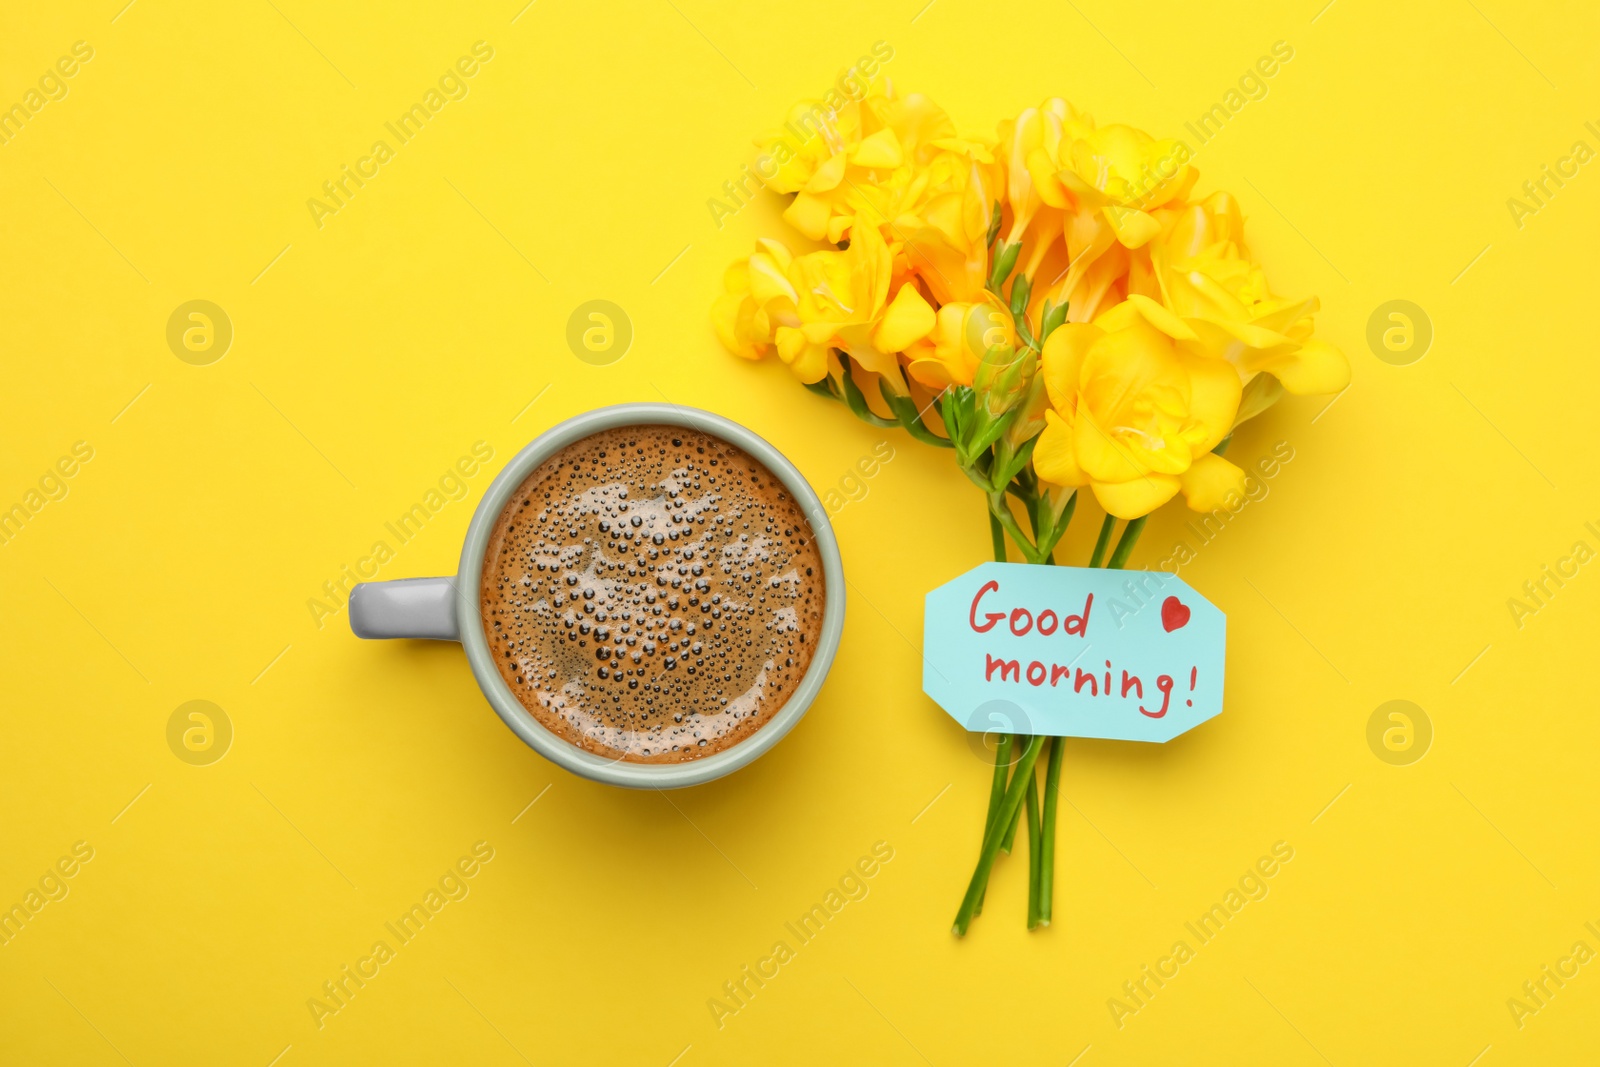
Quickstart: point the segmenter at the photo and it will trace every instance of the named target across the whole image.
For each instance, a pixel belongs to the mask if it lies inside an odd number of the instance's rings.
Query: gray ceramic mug
[[[473,674],[494,710],[521,739],[548,759],[574,773],[601,782],[635,788],[673,788],[703,784],[745,766],[774,746],[801,718],[819,692],[840,643],[845,607],[842,561],[826,510],[800,472],[773,446],[743,426],[715,414],[670,404],[637,403],[611,406],[574,417],[546,431],[516,454],[490,485],[472,517],[455,577],[404,579],[355,585],[348,604],[352,631],[360,638],[407,638],[460,641],[465,648]],[[481,617],[479,587],[489,535],[516,490],[541,463],[565,447],[603,430],[629,425],[673,425],[699,430],[744,450],[780,480],[796,500],[810,524],[823,565],[825,604],[819,641],[811,663],[799,685],[772,719],[747,739],[709,756],[678,764],[646,764],[610,759],[585,751],[547,730],[529,713],[503,679],[492,658]]]

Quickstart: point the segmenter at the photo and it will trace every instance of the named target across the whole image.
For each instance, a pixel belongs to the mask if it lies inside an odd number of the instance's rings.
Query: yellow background
[[[95,856],[0,954],[0,1060],[9,1063],[889,1063],[1544,1064],[1589,1062],[1600,1030],[1600,964],[1590,963],[1519,1029],[1505,1003],[1600,924],[1594,663],[1600,568],[1590,563],[1519,629],[1506,602],[1600,525],[1593,443],[1595,234],[1600,231],[1600,164],[1590,163],[1519,229],[1505,202],[1600,124],[1593,7],[1466,0],[1433,3],[991,4],[959,0],[783,5],[545,0],[332,9],[300,0],[11,5],[0,41],[0,104],[18,100],[80,39],[95,55],[1,152],[0,506],[10,507],[80,439],[95,455],[0,553],[5,672],[0,905],[10,907],[79,839]],[[1280,39],[1295,55],[1200,153],[1201,188],[1236,192],[1276,290],[1321,295],[1320,333],[1349,353],[1355,384],[1339,401],[1289,399],[1238,434],[1229,457],[1255,458],[1288,441],[1296,457],[1182,575],[1230,616],[1226,713],[1163,748],[1076,741],[1065,762],[1055,926],[1024,930],[1024,854],[1003,861],[969,938],[948,932],[976,850],[989,770],[918,686],[922,594],[987,555],[982,503],[949,459],[802,391],[777,363],[745,364],[719,351],[706,315],[725,263],[782,226],[770,194],[717,227],[706,205],[795,98],[818,95],[878,39],[896,49],[887,73],[943,103],[967,131],[1059,93],[1107,120],[1177,136]],[[527,750],[488,709],[458,647],[357,642],[342,611],[319,629],[306,605],[479,439],[497,456],[381,573],[384,578],[451,573],[473,505],[504,460],[549,424],[604,403],[667,399],[730,414],[770,438],[824,491],[885,439],[896,455],[834,519],[850,582],[846,640],[823,695],[793,735],[746,772],[675,796],[617,791],[570,777]],[[319,1030],[306,1004],[480,839],[496,850],[471,887]],[[479,39],[496,51],[454,101],[319,230],[305,205]],[[1280,840],[1295,859],[1121,1029],[1107,1005]],[[720,1029],[707,1005],[880,840],[895,859]],[[1373,309],[1402,297],[1423,307],[1436,330],[1431,352],[1410,367],[1380,363],[1364,340]],[[636,337],[620,363],[590,367],[566,348],[567,315],[595,297],[626,308]],[[232,350],[208,367],[179,362],[164,340],[169,314],[190,299],[214,300],[234,323]],[[1433,722],[1432,751],[1409,767],[1381,763],[1365,741],[1368,716],[1391,699],[1414,700]],[[236,734],[220,763],[188,766],[166,744],[168,717],[193,698],[222,706]],[[1166,557],[1188,516],[1171,508],[1150,522],[1133,565]],[[1060,558],[1080,563],[1100,517],[1086,504]]]

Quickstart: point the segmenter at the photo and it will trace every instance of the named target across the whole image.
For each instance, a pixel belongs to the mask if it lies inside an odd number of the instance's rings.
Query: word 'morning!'
[[[1161,696],[1160,708],[1152,711],[1144,706],[1145,692],[1143,678],[1124,669],[1120,673],[1120,692],[1113,691],[1113,669],[1111,659],[1104,660],[1104,675],[1067,665],[1032,660],[1024,668],[1018,659],[1004,659],[985,652],[984,682],[993,682],[997,673],[1000,680],[1026,684],[1036,688],[1048,685],[1054,690],[1064,679],[1070,686],[1071,695],[1082,696],[1086,686],[1089,691],[1087,697],[1115,697],[1124,700],[1131,698],[1141,702],[1137,709],[1146,717],[1158,719],[1167,715],[1176,681],[1172,675],[1159,674],[1153,687]],[[1191,708],[1198,681],[1198,667],[1190,667],[1188,691],[1192,696],[1185,698],[1185,705]]]

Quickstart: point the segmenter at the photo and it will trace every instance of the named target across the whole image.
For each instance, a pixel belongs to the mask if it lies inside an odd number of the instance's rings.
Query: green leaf
[[[969,454],[977,454],[990,448],[1005,432],[1018,413],[1014,407],[997,418],[989,415],[985,412],[980,414],[977,426],[973,427],[972,438],[965,444]]]
[[[853,413],[862,420],[878,427],[890,427],[899,425],[898,420],[884,418],[871,411],[864,396],[854,381],[851,372],[851,365],[848,357],[840,352],[840,359],[844,369],[840,382],[844,395],[844,401]]]
[[[961,468],[964,474],[979,488],[986,493],[992,493],[994,490],[986,471],[978,467],[970,465],[962,465]]]
[[[1036,352],[1042,349],[1042,342],[1035,340],[1032,334],[1030,326],[1025,315],[1015,316],[1015,328],[1025,348],[1034,350]]]
[[[1065,533],[1074,514],[1078,495],[1076,489],[1069,492],[1062,491],[1063,502],[1058,505],[1054,493],[1041,498],[1041,509],[1049,519],[1050,533],[1048,537],[1041,540],[1040,548],[1047,560],[1052,559],[1053,551]]]
[[[966,431],[973,418],[975,399],[975,395],[971,387],[956,385],[947,390],[941,405],[941,413],[951,440],[954,444],[965,465],[969,462],[966,458],[969,452],[965,447]]]
[[[1089,564],[1090,569],[1100,567],[1110,542],[1110,538],[1117,518],[1108,512],[1104,518]]]
[[[1075,488],[1063,487],[1055,487],[1050,490],[1048,495],[1054,523],[1059,527],[1064,526],[1070,519],[1075,510],[1079,490]]]
[[[1107,569],[1123,569],[1146,523],[1148,516],[1142,516],[1127,523],[1116,548],[1107,564]]]
[[[813,383],[803,383],[804,387],[820,396],[834,400],[841,400],[830,377],[825,377],[821,380]]]
[[[1027,467],[1037,441],[1037,437],[1030,439],[1013,452],[1003,441],[996,447],[996,463],[990,480],[995,484],[1009,486]],[[1024,488],[1022,495],[1025,499],[1033,495]]]
[[[929,430],[923,422],[912,397],[894,394],[880,378],[880,392],[884,400],[910,435],[919,441],[939,447],[954,448],[954,442],[938,435]]]

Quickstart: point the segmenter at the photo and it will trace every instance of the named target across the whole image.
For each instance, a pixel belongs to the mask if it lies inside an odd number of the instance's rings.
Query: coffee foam
[[[506,683],[535,718],[559,737],[604,757],[651,763],[684,762],[727,749],[765,725],[796,689],[816,650],[826,596],[821,558],[800,505],[770,471],[743,451],[706,433],[667,425],[608,429],[568,446],[539,466],[515,492],[489,538],[480,591],[481,615],[493,658]]]

